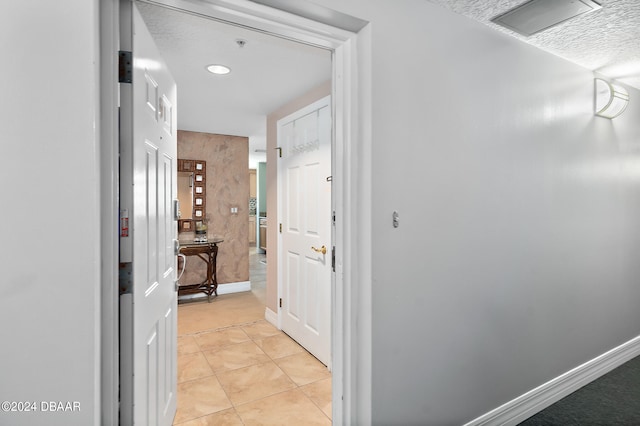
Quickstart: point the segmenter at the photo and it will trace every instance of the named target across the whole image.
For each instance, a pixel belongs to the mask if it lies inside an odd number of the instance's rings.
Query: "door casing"
[[[239,0],[157,0],[148,2],[236,25],[248,27],[280,37],[328,49],[333,52],[332,105],[334,128],[332,151],[333,206],[336,216],[335,234],[336,268],[332,285],[333,397],[333,424],[369,424],[371,420],[371,242],[371,185],[371,32],[369,24],[356,34],[260,4]],[[118,416],[118,368],[117,361],[118,315],[113,315],[118,309],[117,249],[118,241],[117,200],[118,176],[118,140],[117,136],[118,106],[117,61],[119,22],[118,0],[100,0],[100,94],[100,136],[102,149],[99,154],[101,169],[101,211],[106,213],[101,221],[103,265],[102,271],[101,314],[101,419],[103,424],[116,424]]]

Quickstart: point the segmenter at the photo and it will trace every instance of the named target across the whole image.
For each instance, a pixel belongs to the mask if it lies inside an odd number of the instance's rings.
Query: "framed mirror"
[[[206,161],[183,159],[178,159],[178,197],[180,204],[180,218],[178,222],[178,232],[194,232],[196,227],[196,222],[201,221],[205,218],[206,210]]]
[[[178,185],[178,199],[180,202],[180,219],[184,219],[186,220],[193,219],[193,210],[194,188],[194,178],[193,173],[190,172],[178,171],[177,175]]]

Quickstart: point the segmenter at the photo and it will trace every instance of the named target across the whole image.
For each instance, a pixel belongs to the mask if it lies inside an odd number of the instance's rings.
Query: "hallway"
[[[289,337],[264,320],[265,306],[265,274],[264,255],[255,253],[255,248],[250,254],[252,291],[218,296],[210,304],[205,301],[182,304],[178,307],[178,406],[174,425],[245,425],[286,424],[331,425],[331,373],[318,361]]]

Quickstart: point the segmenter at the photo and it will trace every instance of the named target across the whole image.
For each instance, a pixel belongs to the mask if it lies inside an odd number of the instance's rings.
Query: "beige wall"
[[[208,221],[208,236],[221,236],[225,240],[220,245],[217,260],[218,284],[249,281],[248,234],[248,208],[249,184],[247,160],[248,156],[248,138],[244,137],[184,131],[178,130],[178,159],[194,159],[206,161],[206,217]],[[188,259],[186,271],[180,281],[182,283],[191,283],[202,282],[206,276],[206,264],[193,256]],[[193,233],[179,233],[180,240],[193,238]],[[238,214],[231,214],[231,207],[238,207]]]
[[[288,103],[270,114],[267,118],[267,210],[269,218],[267,233],[267,287],[266,291],[267,307],[274,312],[277,312],[277,260],[277,246],[278,236],[276,218],[277,220],[277,153],[275,149],[277,145],[277,121],[282,118],[326,96],[331,94],[331,81],[329,80],[298,98]]]

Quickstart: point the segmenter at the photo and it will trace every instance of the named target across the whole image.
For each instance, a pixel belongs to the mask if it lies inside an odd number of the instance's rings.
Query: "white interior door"
[[[132,50],[132,83],[121,83],[121,209],[129,219],[129,231],[121,229],[121,262],[130,262],[131,283],[126,300],[132,305],[122,308],[130,312],[129,325],[125,323],[122,327],[131,327],[130,345],[124,345],[121,360],[129,377],[121,377],[121,424],[168,426],[172,424],[176,409],[177,369],[177,295],[175,286],[176,260],[174,245],[177,234],[173,203],[177,191],[176,84],[160,55],[135,5],[125,0],[121,4],[121,42],[123,50]]]
[[[279,254],[279,270],[281,307],[279,312],[282,329],[326,365],[330,367],[331,343],[331,138],[330,97],[326,97],[278,121],[278,142],[282,154],[278,161],[278,175],[280,200],[279,221],[282,227]]]

